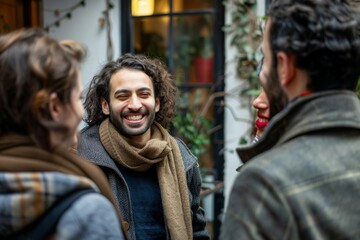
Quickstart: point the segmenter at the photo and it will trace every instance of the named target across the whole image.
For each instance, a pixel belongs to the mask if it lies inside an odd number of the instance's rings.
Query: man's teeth
[[[130,120],[137,121],[135,120],[140,120],[142,117],[142,115],[134,115],[132,116],[128,116],[127,119]]]

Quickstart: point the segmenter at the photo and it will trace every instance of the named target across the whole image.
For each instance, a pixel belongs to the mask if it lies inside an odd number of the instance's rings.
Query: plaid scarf
[[[63,149],[54,150],[54,152],[50,152],[35,146],[33,142],[27,137],[18,135],[9,135],[0,137],[0,206],[2,206],[0,218],[0,234],[13,231],[20,229],[38,218],[42,213],[48,209],[55,200],[62,195],[77,188],[92,188],[97,189],[112,202],[116,209],[118,209],[108,183],[105,176],[100,169],[75,154]],[[120,220],[121,216],[117,210]]]
[[[1,196],[0,199],[1,213],[0,217],[1,221],[0,226],[0,236],[5,236],[18,231],[30,224],[42,215],[45,211],[51,207],[58,198],[77,189],[92,188],[99,190],[89,179],[82,177],[72,176],[54,172],[32,172],[10,173],[0,172],[0,192]]]

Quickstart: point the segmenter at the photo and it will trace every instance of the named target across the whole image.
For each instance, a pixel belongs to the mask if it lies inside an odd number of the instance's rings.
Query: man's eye
[[[118,94],[117,99],[122,100],[126,99],[127,97],[127,95],[119,95]]]
[[[142,97],[146,97],[150,96],[150,93],[141,93],[140,96]]]

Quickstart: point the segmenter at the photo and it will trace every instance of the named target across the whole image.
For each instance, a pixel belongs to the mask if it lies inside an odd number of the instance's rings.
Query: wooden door
[[[41,8],[42,4],[41,0],[0,0],[0,34],[7,33],[14,30],[25,27],[36,27],[41,26]]]

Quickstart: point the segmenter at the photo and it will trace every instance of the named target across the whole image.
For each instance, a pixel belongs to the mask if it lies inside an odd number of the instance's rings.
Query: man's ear
[[[109,115],[110,114],[109,105],[107,101],[102,97],[101,96],[101,101],[102,111],[105,115]]]
[[[51,93],[49,97],[48,106],[50,115],[54,121],[62,121],[64,117],[64,107],[63,103],[61,103],[58,97],[57,93]]]
[[[155,98],[155,112],[158,112],[160,109],[160,102],[159,98]]]
[[[296,71],[295,64],[295,59],[294,55],[283,52],[279,52],[278,54],[277,52],[277,58],[278,64],[277,69],[280,82],[282,86],[286,86],[289,85],[294,78],[295,76],[295,69]]]

